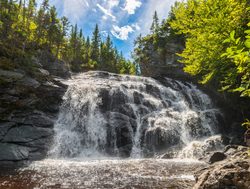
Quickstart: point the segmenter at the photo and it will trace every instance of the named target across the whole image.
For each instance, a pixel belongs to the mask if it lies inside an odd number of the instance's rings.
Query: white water
[[[133,158],[139,158],[149,154],[153,155],[159,152],[184,148],[194,141],[204,142],[204,138],[212,137],[217,131],[219,110],[214,107],[209,97],[190,83],[183,83],[166,78],[165,81],[168,87],[161,84],[154,79],[141,77],[122,75],[118,75],[102,72],[87,72],[89,73],[80,74],[66,82],[69,86],[68,90],[64,96],[64,101],[60,111],[59,118],[55,125],[55,137],[54,144],[51,151],[51,156],[55,158],[71,158],[75,157],[88,158],[96,158],[108,156],[113,156],[118,157],[127,154]],[[184,157],[189,156],[184,152],[180,152]]]

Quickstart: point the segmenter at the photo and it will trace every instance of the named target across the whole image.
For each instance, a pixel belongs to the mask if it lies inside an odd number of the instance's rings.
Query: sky
[[[145,35],[149,33],[149,29],[151,25],[154,11],[157,11],[160,20],[166,18],[170,10],[171,6],[177,0],[50,0],[50,4],[56,6],[59,16],[66,16],[70,20],[71,24],[77,23],[79,27],[83,29],[84,36],[91,36],[97,22],[103,39],[105,39],[108,34],[111,36],[113,43],[118,49],[118,50],[123,52],[124,56],[127,58],[131,58],[131,52],[133,49],[134,41],[139,34]]]

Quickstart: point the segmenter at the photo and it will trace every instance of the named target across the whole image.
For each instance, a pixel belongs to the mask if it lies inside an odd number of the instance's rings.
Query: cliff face
[[[69,77],[69,72],[64,63],[52,59],[52,58],[41,53],[41,54],[33,59],[33,63],[36,67],[30,67],[31,70],[18,68],[14,69],[5,69],[0,68],[0,150],[0,164],[23,161],[24,160],[37,160],[45,157],[53,135],[53,126],[57,116],[63,95],[65,92],[67,87],[60,82],[60,79],[56,78],[55,75],[62,77]]]

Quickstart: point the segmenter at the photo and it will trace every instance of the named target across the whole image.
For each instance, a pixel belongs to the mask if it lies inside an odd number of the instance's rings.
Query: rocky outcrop
[[[34,62],[39,66],[41,66],[44,70],[48,71],[51,75],[57,76],[63,78],[68,78],[70,75],[69,67],[66,63],[66,62],[56,59],[50,52],[44,51],[38,51],[37,56],[38,57],[34,58]]]
[[[216,160],[222,160],[222,161],[217,161],[214,163],[207,167],[197,171],[196,174],[196,184],[193,189],[228,189],[232,188],[243,189],[249,189],[250,183],[250,163],[249,148],[244,147],[240,146],[227,146],[224,152],[219,154],[218,156],[218,152],[214,153],[211,157],[215,160],[215,156],[220,158]],[[227,155],[227,159],[223,160],[222,157],[225,158]]]
[[[59,80],[57,80],[47,71],[40,67],[35,67],[29,74],[27,71],[19,69],[6,70],[0,69],[0,149],[0,164],[8,162],[18,162],[26,160],[37,160],[45,157],[52,139],[53,133],[53,126],[57,116],[62,99],[62,97],[66,90],[66,85],[62,84]]]

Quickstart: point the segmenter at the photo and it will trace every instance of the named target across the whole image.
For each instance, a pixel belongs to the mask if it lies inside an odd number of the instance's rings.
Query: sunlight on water
[[[194,178],[192,174],[195,168],[204,166],[203,162],[187,159],[176,159],[172,160],[152,159],[136,159],[90,160],[75,159],[67,160],[62,160],[49,159],[42,161],[34,162],[26,168],[20,169],[13,176],[5,178],[5,182],[0,184],[0,188],[8,185],[10,189],[15,188],[16,184],[19,184],[19,189],[40,188],[95,188],[157,188],[155,189],[172,187],[189,189],[194,183]]]

